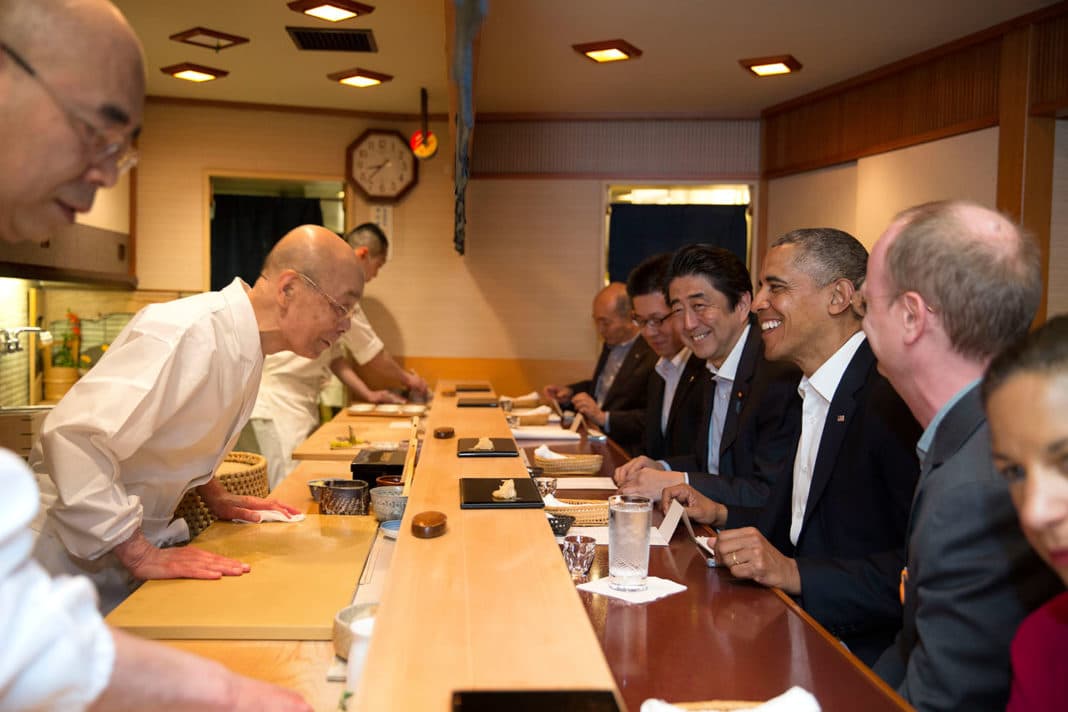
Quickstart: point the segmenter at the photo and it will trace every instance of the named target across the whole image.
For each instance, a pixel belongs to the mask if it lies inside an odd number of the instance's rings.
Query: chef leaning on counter
[[[120,173],[137,159],[130,145],[140,127],[144,97],[144,71],[140,43],[120,13],[107,0],[0,0],[0,252],[8,243],[46,240],[58,229],[91,207],[97,188],[114,185]],[[96,608],[96,594],[86,577],[50,577],[30,555],[34,537],[27,525],[38,510],[38,492],[27,466],[12,453],[0,449],[0,480],[4,495],[0,500],[0,625],[4,638],[0,662],[0,710],[61,709],[65,710],[160,709],[308,711],[310,707],[295,693],[232,673],[218,664],[107,628]],[[107,442],[99,430],[90,447],[103,449]],[[114,406],[110,393],[99,397]]]

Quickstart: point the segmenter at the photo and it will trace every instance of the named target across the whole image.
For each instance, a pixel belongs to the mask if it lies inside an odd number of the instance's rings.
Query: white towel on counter
[[[608,576],[590,582],[579,584],[577,588],[584,591],[617,598],[633,603],[647,603],[688,589],[685,585],[658,577],[650,576],[646,578],[647,586],[645,590],[632,592],[618,591],[610,588]]]
[[[782,694],[756,707],[752,708],[752,712],[820,712],[820,707],[815,697],[806,690],[798,686],[794,686]],[[648,699],[641,705],[640,712],[684,712],[684,709],[658,699]],[[718,708],[710,707],[706,708],[702,707],[698,712],[720,712]]]
[[[302,513],[291,515],[278,510],[258,510],[261,518],[259,522],[254,522],[250,520],[237,519],[231,520],[238,523],[286,522],[287,523],[303,521],[306,516]]]
[[[537,447],[534,452],[535,456],[539,457],[546,460],[563,460],[567,458],[566,455],[554,452],[548,446],[543,444]]]
[[[563,429],[558,426],[522,426],[511,429],[514,439],[553,440],[579,441],[582,437],[577,433]]]

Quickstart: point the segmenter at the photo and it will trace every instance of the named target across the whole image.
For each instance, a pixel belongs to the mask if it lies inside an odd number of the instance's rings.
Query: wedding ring
[[[732,557],[733,565],[738,565],[737,552],[732,552]]]

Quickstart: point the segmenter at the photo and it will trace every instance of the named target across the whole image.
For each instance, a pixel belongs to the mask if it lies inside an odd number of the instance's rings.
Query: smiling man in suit
[[[708,245],[689,245],[675,255],[665,277],[678,328],[686,345],[694,352],[707,376],[704,401],[689,450],[658,460],[655,454],[636,458],[617,469],[615,477],[623,492],[644,494],[658,500],[664,487],[687,481],[708,497],[729,506],[762,507],[776,481],[789,476],[789,457],[797,437],[797,383],[801,373],[792,364],[767,362],[763,357],[763,343],[750,311],[752,300],[751,278],[744,264],[732,252]]]
[[[715,547],[718,561],[729,566],[733,575],[779,588],[798,598],[803,607],[870,665],[900,627],[901,607],[897,590],[898,573],[904,559],[904,543],[911,496],[920,469],[914,447],[920,428],[901,399],[879,373],[853,304],[856,287],[865,279],[867,252],[853,236],[833,228],[794,230],[775,241],[764,259],[760,289],[753,301],[767,359],[792,362],[804,373],[797,390],[802,399],[797,444],[789,458],[793,472],[776,483],[764,508],[728,507],[705,497],[688,485],[676,485],[663,492],[665,505],[672,497],[681,501],[693,518],[722,528]]]
[[[978,382],[992,357],[1027,331],[1041,299],[1042,272],[1036,245],[1004,216],[970,202],[943,202],[918,206],[899,215],[876,244],[869,260],[869,278],[862,291],[865,309],[864,327],[884,373],[925,428],[917,446],[923,463],[909,524],[907,569],[901,573],[905,623],[893,646],[879,659],[874,670],[919,710],[1004,709],[1010,691],[1010,640],[1025,615],[1064,587],[1028,545],[1020,529],[1005,479],[997,472],[991,457],[990,434],[980,399]]]
[[[631,318],[631,307],[624,283],[613,282],[599,292],[593,302],[593,319],[604,344],[592,378],[565,386],[549,385],[542,390],[546,398],[570,404],[590,422],[603,429],[612,410],[645,409],[648,379],[655,366],[657,355],[639,335],[638,330]],[[616,441],[624,447],[632,447],[637,443]]]
[[[635,450],[655,459],[693,453],[701,417],[702,405],[708,373],[703,359],[695,355],[683,344],[676,320],[667,303],[664,287],[672,256],[669,252],[647,258],[628,275],[627,292],[632,304],[632,320],[638,327],[642,337],[659,358],[648,381],[647,408],[627,411],[616,410],[606,422],[606,431],[614,440],[639,444]]]

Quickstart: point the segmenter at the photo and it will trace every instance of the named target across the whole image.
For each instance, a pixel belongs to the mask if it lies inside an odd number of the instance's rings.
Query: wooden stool
[[[232,494],[265,497],[269,494],[266,460],[263,456],[253,453],[233,451],[225,456],[216,473],[216,477],[226,490]],[[217,520],[194,488],[184,495],[175,511],[173,519],[185,518],[192,539]]]

